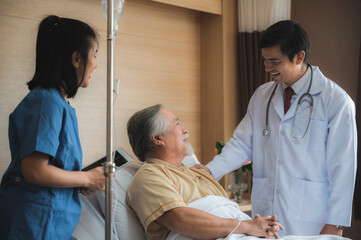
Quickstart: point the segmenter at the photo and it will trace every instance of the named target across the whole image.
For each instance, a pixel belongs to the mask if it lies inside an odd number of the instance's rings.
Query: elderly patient
[[[220,218],[203,211],[186,206],[191,202],[209,195],[213,195],[227,197],[226,192],[214,178],[204,170],[187,167],[180,162],[188,154],[192,154],[191,149],[187,141],[188,137],[187,129],[181,125],[179,119],[171,112],[165,109],[160,105],[155,105],[137,112],[128,120],[128,137],[133,150],[136,156],[145,163],[136,174],[128,189],[127,196],[127,202],[137,214],[146,232],[147,239],[165,239],[171,230],[175,232],[197,239],[210,239],[227,236],[231,232],[257,236],[278,238],[278,230],[284,227],[277,222],[277,216],[267,216],[261,217],[257,215],[251,220],[239,222],[235,219]]]

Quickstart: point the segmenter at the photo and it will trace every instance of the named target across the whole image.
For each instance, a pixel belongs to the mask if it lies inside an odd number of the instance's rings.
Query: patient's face
[[[171,112],[165,109],[161,109],[159,114],[163,117],[167,118],[169,121],[169,126],[166,135],[162,136],[162,139],[164,143],[167,150],[171,151],[175,154],[180,155],[182,155],[182,159],[188,153],[188,149],[189,149],[187,140],[189,136],[187,132],[187,128],[183,126],[180,122],[179,118],[176,116]]]

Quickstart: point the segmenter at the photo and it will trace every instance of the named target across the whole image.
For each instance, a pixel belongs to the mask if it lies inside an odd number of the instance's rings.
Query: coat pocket
[[[328,184],[325,182],[314,182],[298,179],[293,178],[291,187],[290,196],[288,204],[288,217],[294,219],[304,221],[319,223],[325,223],[327,218],[328,210]]]

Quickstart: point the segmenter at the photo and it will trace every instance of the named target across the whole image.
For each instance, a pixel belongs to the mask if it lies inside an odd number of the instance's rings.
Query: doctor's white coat
[[[280,231],[280,236],[291,235],[318,235],[325,223],[336,225],[350,226],[353,194],[355,181],[357,152],[357,135],[355,119],[355,108],[354,103],[344,90],[323,75],[317,67],[313,67],[313,80],[310,92],[313,98],[313,110],[308,131],[302,139],[293,138],[291,132],[293,119],[300,96],[307,91],[310,79],[295,100],[286,114],[284,114],[284,97],[282,85],[278,85],[269,107],[269,117],[270,135],[268,139],[261,134],[265,126],[267,103],[276,83],[270,82],[262,85],[255,92],[250,101],[247,113],[236,129],[233,136],[224,147],[221,155],[216,156],[207,166],[215,178],[219,179],[224,175],[238,168],[247,160],[253,160],[252,214],[268,215],[277,214],[279,222],[284,225],[286,231]],[[295,122],[294,131],[297,136],[297,130],[301,132],[306,128],[309,117],[309,108],[302,105],[298,111],[298,117]]]

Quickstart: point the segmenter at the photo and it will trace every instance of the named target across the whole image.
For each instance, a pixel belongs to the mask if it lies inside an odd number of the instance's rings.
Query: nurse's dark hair
[[[259,44],[260,49],[274,46],[279,45],[282,53],[287,56],[292,63],[295,55],[302,50],[305,52],[305,57],[303,63],[307,65],[309,56],[310,46],[310,41],[307,33],[297,21],[289,20],[283,20],[285,21],[280,21],[272,25],[265,30],[261,37]]]
[[[152,137],[162,134],[166,135],[169,124],[168,119],[159,115],[162,105],[158,104],[153,106],[148,107],[137,112],[128,120],[127,125],[127,131],[130,144],[134,153],[140,161],[144,162],[148,156],[156,150],[156,145],[152,142]]]
[[[88,51],[93,47],[93,40],[97,42],[98,38],[98,34],[87,24],[78,20],[66,18],[62,18],[53,15],[45,18],[39,23],[36,47],[36,62],[35,73],[31,81],[28,82],[28,88],[31,90],[38,86],[45,88],[55,88],[62,92],[70,98],[74,97],[81,83],[84,79],[85,71],[89,61]],[[77,51],[84,63],[83,75],[80,84],[77,79],[76,70],[72,63],[72,54]]]

